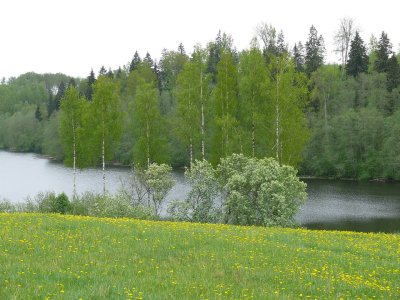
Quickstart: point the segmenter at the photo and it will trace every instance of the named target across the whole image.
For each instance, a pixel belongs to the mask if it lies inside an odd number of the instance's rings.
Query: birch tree
[[[93,86],[93,101],[91,107],[90,119],[92,124],[94,124],[92,135],[92,150],[96,160],[100,157],[102,166],[103,178],[103,194],[106,195],[106,174],[105,165],[107,161],[112,159],[115,147],[120,139],[122,131],[122,119],[121,104],[118,95],[118,89],[114,81],[106,76],[100,76]]]
[[[350,18],[342,18],[340,22],[340,26],[337,32],[334,37],[334,42],[336,47],[335,50],[336,53],[339,53],[340,57],[341,65],[341,71],[342,79],[345,74],[345,69],[348,59],[350,48],[350,44],[352,40],[355,33],[355,29],[354,20]]]
[[[196,48],[191,61],[187,62],[177,79],[177,87],[176,92],[177,104],[177,108],[175,120],[175,128],[178,135],[183,144],[188,148],[190,167],[196,157],[205,158],[205,117],[206,103],[208,96],[208,88],[209,78],[205,73],[205,55],[200,48]],[[201,155],[196,155],[197,151]]]
[[[275,136],[275,142],[271,148],[277,161],[281,164],[287,164],[295,166],[301,157],[301,152],[309,136],[309,132],[304,111],[306,104],[307,87],[304,75],[295,71],[295,66],[293,60],[287,55],[283,55],[278,57],[272,55],[270,66],[271,86],[270,90],[271,100],[269,109],[272,113],[273,117],[273,124],[270,128],[269,140],[273,140],[272,137]]]
[[[237,69],[234,63],[232,55],[229,50],[224,49],[221,53],[221,58],[217,66],[217,83],[214,92],[214,133],[211,160],[215,165],[219,160],[219,159],[235,152],[238,145],[236,135],[234,135],[237,128],[237,112],[238,104],[237,73]]]
[[[201,151],[202,159],[205,159],[205,149],[206,131],[206,127],[205,123],[206,119],[206,112],[210,110],[208,108],[209,92],[210,94],[209,86],[211,81],[211,77],[206,73],[207,63],[207,53],[206,49],[202,49],[199,45],[197,45],[192,56],[192,61],[194,64],[198,80],[194,80],[199,84],[196,86],[197,92],[195,93],[199,94],[199,101],[201,117]]]
[[[243,152],[254,157],[261,157],[266,154],[265,147],[265,137],[266,119],[268,116],[266,109],[265,111],[266,104],[269,98],[268,93],[269,80],[266,66],[264,62],[264,58],[262,53],[259,49],[254,40],[249,51],[242,51],[239,62],[239,78],[240,112],[241,112],[240,117],[242,123],[248,133],[246,140],[250,141],[250,147]]]
[[[79,167],[85,166],[87,162],[84,158],[85,154],[83,135],[84,125],[84,115],[87,109],[88,103],[83,97],[80,97],[76,88],[71,86],[67,91],[61,102],[60,119],[60,123],[59,130],[62,144],[65,155],[64,162],[67,166],[72,166],[73,170],[73,197],[76,197],[76,168]]]
[[[148,168],[154,162],[160,163],[165,162],[168,158],[166,147],[165,137],[163,128],[165,124],[160,114],[159,105],[158,92],[155,74],[152,72],[151,67],[148,63],[144,62],[138,66],[137,70],[133,71],[130,79],[134,96],[130,109],[132,113],[133,121],[133,132],[135,139],[135,143],[133,151],[133,160],[135,165],[144,168]]]

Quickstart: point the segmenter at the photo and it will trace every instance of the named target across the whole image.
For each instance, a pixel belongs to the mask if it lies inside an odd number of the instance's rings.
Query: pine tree
[[[322,35],[318,36],[318,32],[314,26],[311,26],[308,39],[306,43],[305,67],[306,72],[308,76],[322,65],[324,61],[324,54],[325,50],[324,41]]]
[[[138,65],[141,63],[141,59],[137,51],[135,51],[133,58],[129,67],[129,71],[130,73],[137,69]]]
[[[368,71],[368,56],[366,52],[366,48],[362,39],[356,30],[355,36],[351,43],[348,61],[347,60],[346,68],[347,74],[351,76],[356,77],[361,73]]]
[[[387,72],[388,70],[389,57],[392,52],[392,46],[388,37],[386,33],[382,32],[381,36],[378,43],[378,48],[376,53],[377,55],[376,60],[374,66],[376,71],[381,73],[382,72]]]
[[[400,67],[397,59],[395,53],[393,53],[388,62],[387,75],[387,90],[390,92],[394,89],[398,87],[400,82]]]

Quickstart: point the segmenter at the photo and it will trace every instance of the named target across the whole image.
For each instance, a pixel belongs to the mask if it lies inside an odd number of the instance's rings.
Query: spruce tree
[[[388,37],[386,33],[382,32],[381,36],[378,43],[378,48],[376,52],[377,57],[374,66],[376,71],[381,73],[383,72],[387,72],[389,67],[389,57],[392,52],[392,46]]]
[[[130,73],[137,69],[138,65],[141,63],[141,59],[137,51],[135,51],[133,58],[129,67],[129,71]]]
[[[60,109],[61,101],[64,96],[66,89],[65,85],[63,81],[62,80],[59,86],[58,85],[58,90],[54,100],[55,102],[55,110],[59,111],[58,110]]]
[[[305,67],[306,72],[309,77],[312,72],[316,71],[324,62],[324,54],[325,50],[324,41],[322,35],[318,35],[316,28],[312,25],[310,29],[308,40],[306,43]]]
[[[182,43],[180,43],[178,47],[178,52],[182,55],[186,55],[186,52],[184,47]]]
[[[35,112],[35,117],[39,122],[43,119],[42,118],[39,105],[37,105]]]
[[[112,79],[114,78],[114,75],[111,69],[110,67],[106,75],[106,76]]]
[[[74,79],[75,78],[70,78],[70,80],[68,84],[68,88],[72,87],[76,87],[76,83]]]
[[[117,71],[116,74],[116,78],[120,79],[122,76],[122,70],[120,66],[119,66]]]
[[[102,76],[106,75],[107,73],[107,72],[104,66],[102,66],[99,72],[99,77]]]
[[[288,53],[288,46],[285,42],[283,31],[281,30],[279,34],[278,35],[276,49],[277,47],[277,53],[278,55],[282,55],[286,53]]]
[[[304,72],[305,68],[304,63],[305,65],[304,56],[304,47],[303,45],[299,40],[298,44],[295,44],[293,50],[293,57],[295,64],[296,71],[300,72]]]
[[[95,75],[92,68],[89,77],[88,75],[87,82],[87,86],[85,92],[85,96],[88,101],[90,101],[92,100],[93,92],[93,84],[94,84],[96,80]]]
[[[148,63],[150,67],[152,67],[154,63],[152,59],[150,54],[148,53],[150,52],[147,52],[145,58],[143,59],[143,63],[144,62]]]
[[[400,67],[396,57],[395,53],[393,53],[388,62],[387,75],[387,89],[390,93],[393,89],[397,88],[400,82]]]
[[[359,74],[368,71],[368,63],[369,59],[366,50],[366,48],[362,39],[357,31],[354,38],[351,43],[351,49],[350,47],[349,57],[346,66],[346,70],[348,75],[355,77]]]
[[[48,92],[49,98],[48,96],[47,111],[47,117],[49,118],[54,111],[55,109],[55,103],[53,93],[51,89],[49,89]]]

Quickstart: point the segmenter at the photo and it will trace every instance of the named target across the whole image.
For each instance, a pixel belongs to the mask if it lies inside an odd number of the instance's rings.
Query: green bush
[[[284,165],[281,166],[275,159],[271,158],[258,159],[246,157],[240,154],[236,154],[221,160],[220,164],[217,168],[217,172],[222,191],[223,214],[224,222],[233,224],[248,225],[277,226],[290,226],[294,225],[294,216],[307,196],[306,191],[306,184],[297,178],[297,171],[292,167]]]
[[[202,222],[217,222],[220,218],[220,210],[216,205],[216,200],[219,196],[219,186],[216,177],[215,171],[210,163],[205,160],[196,160],[192,165],[191,169],[187,169],[185,172],[185,177],[188,183],[192,187],[186,199],[182,201],[178,200],[171,201],[168,207],[168,214],[174,219],[183,221]]]
[[[101,195],[88,192],[76,198],[72,201],[72,206],[71,213],[75,215],[81,215],[103,217],[125,217],[143,219],[154,219],[155,217],[150,208],[138,204],[133,206],[130,199],[121,193],[115,196],[107,195]]]
[[[62,193],[57,196],[54,192],[48,192],[44,193],[39,193],[36,197],[36,202],[37,204],[36,209],[32,207],[31,211],[36,211],[44,213],[55,213],[66,214],[71,211],[71,204],[66,194]]]
[[[0,212],[6,212],[8,213],[15,212],[17,211],[16,206],[9,201],[4,199],[2,200],[0,200]]]

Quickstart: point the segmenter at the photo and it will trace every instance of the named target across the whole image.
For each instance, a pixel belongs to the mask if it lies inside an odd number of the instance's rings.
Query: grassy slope
[[[43,299],[47,297],[57,299],[141,299],[217,299],[221,298],[234,299],[294,299],[298,298],[339,299],[373,298],[400,299],[400,235],[313,231],[298,229],[262,228],[199,224],[143,221],[122,219],[102,219],[83,217],[31,214],[0,214],[0,299]]]

